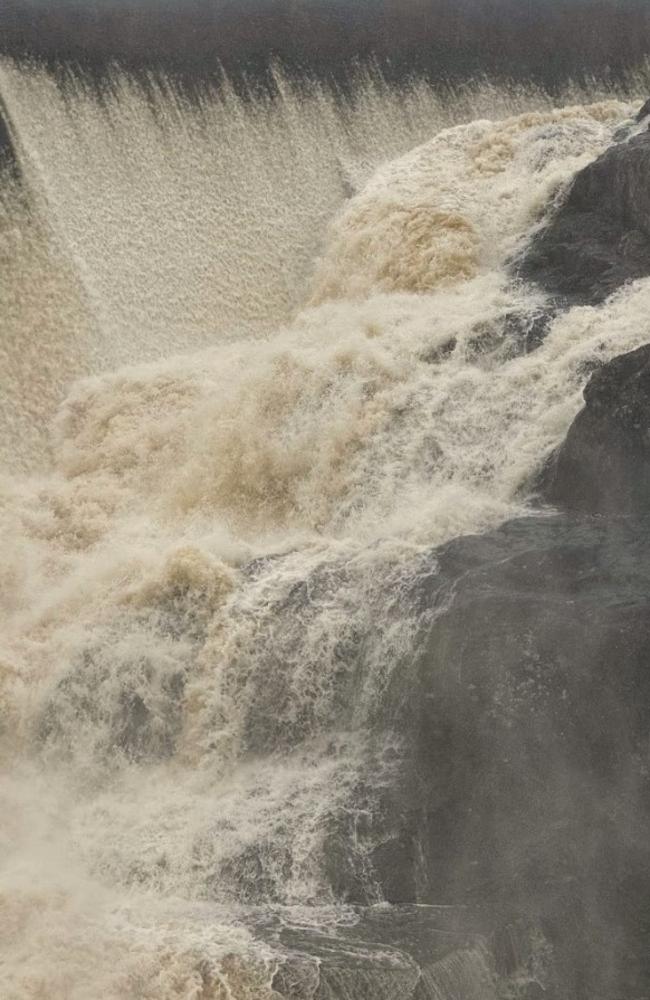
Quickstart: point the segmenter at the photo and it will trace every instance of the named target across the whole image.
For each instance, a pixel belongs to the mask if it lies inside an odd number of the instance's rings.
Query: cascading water
[[[424,629],[445,607],[417,603],[417,581],[436,575],[436,545],[488,529],[526,510],[526,486],[575,416],[590,366],[643,343],[650,288],[639,281],[597,307],[574,307],[551,321],[541,344],[531,334],[546,304],[542,293],[510,279],[506,266],[576,170],[606,148],[634,108],[612,99],[554,110],[544,96],[475,91],[471,100],[486,118],[422,89],[401,96],[368,81],[353,107],[341,108],[322,91],[247,105],[226,92],[189,106],[166,87],[145,92],[118,76],[101,101],[78,80],[59,86],[42,71],[3,63],[0,82],[24,179],[19,190],[8,178],[1,195],[3,452],[0,681],[1,787],[0,995],[7,1000],[316,996],[306,980],[281,993],[278,926],[317,930],[355,925],[354,902],[383,907],[363,831],[399,767],[401,742],[376,725],[388,693],[415,657]],[[486,997],[485,958],[479,947],[457,972],[450,957],[426,996]],[[331,870],[339,865],[354,871],[359,890],[343,899]],[[333,847],[342,818],[356,831],[337,862]],[[338,996],[392,996],[375,981],[356,994],[341,980]]]

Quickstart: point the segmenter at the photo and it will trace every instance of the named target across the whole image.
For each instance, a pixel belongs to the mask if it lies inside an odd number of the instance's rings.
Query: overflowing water
[[[274,919],[315,927],[355,920],[332,888],[325,859],[328,835],[340,814],[373,809],[400,747],[378,742],[372,722],[393,674],[407,665],[428,614],[408,601],[413,578],[433,571],[432,548],[453,537],[487,529],[524,510],[529,480],[572,422],[591,365],[645,342],[650,286],[638,281],[597,308],[577,307],[556,317],[539,347],[532,333],[545,304],[541,293],[511,280],[506,266],[578,169],[605,148],[638,106],[606,95],[570,95],[561,111],[545,95],[479,88],[441,97],[423,86],[395,93],[374,78],[360,81],[355,103],[345,104],[324,89],[295,90],[279,77],[276,98],[245,103],[227,90],[189,102],[161,82],[144,89],[118,75],[102,95],[73,78],[58,85],[43,70],[0,64],[0,88],[21,170],[21,181],[6,176],[0,195],[0,414],[2,561],[0,568],[0,843],[1,996],[7,999],[270,998],[276,961],[271,934],[254,931]],[[368,882],[367,898],[381,903],[380,891]],[[353,860],[362,872],[364,843]]]

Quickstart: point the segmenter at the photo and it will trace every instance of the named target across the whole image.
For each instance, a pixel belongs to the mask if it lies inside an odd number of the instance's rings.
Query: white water
[[[1,927],[0,997],[11,999],[269,997],[274,955],[250,932],[251,916],[271,903],[310,923],[350,918],[329,891],[321,858],[329,822],[355,805],[355,781],[366,766],[371,717],[393,670],[408,662],[421,623],[406,597],[412,576],[431,570],[430,548],[454,536],[487,529],[524,509],[526,483],[578,412],[588,364],[647,342],[650,286],[641,281],[598,308],[576,308],[557,319],[540,349],[522,354],[505,322],[513,313],[532,314],[544,304],[537,292],[510,283],[504,264],[575,171],[605,147],[633,107],[613,100],[554,111],[542,96],[475,91],[469,103],[491,117],[468,122],[468,108],[420,89],[403,97],[366,81],[355,108],[342,112],[324,92],[248,107],[229,94],[192,109],[162,90],[149,99],[121,77],[103,107],[78,83],[63,97],[46,75],[3,64],[0,81],[27,186],[24,203],[7,181],[2,196],[3,452],[8,472],[0,482],[3,559],[0,567]],[[388,779],[394,747],[375,748],[374,788]]]

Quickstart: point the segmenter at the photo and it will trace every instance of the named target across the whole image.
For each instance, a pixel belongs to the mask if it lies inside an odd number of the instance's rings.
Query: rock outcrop
[[[540,491],[544,500],[563,509],[607,515],[636,515],[650,512],[650,344],[618,357],[594,372],[584,391],[585,406],[575,419],[564,442],[548,463],[541,476]]]
[[[563,303],[599,303],[626,282],[650,275],[650,133],[644,133],[613,145],[603,154],[577,174],[564,200],[546,225],[536,233],[515,265],[515,273],[525,280],[534,282]]]
[[[475,932],[462,929],[469,919],[465,908],[416,906],[391,907],[380,905],[357,909],[356,922],[327,929],[313,929],[284,925],[277,931],[276,940],[286,952],[285,961],[280,963],[273,981],[273,988],[282,998],[303,1000],[420,1000],[497,1000],[495,989],[497,975],[494,952],[488,941]]]
[[[453,542],[437,553],[440,569],[438,589],[428,599],[448,609],[433,622],[413,669],[397,675],[391,699],[395,732],[407,733],[403,769],[384,814],[390,821],[368,831],[368,840],[381,846],[371,853],[377,880],[390,900],[414,893],[417,903],[452,903],[480,916],[488,939],[521,922],[543,929],[541,951],[551,957],[543,988],[547,997],[577,1000],[642,995],[650,983],[650,940],[650,779],[647,766],[650,690],[650,518],[600,520],[560,515],[519,520],[492,534]]]

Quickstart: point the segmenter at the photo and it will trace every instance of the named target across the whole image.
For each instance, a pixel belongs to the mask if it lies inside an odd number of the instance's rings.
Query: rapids
[[[270,999],[279,959],[273,929],[278,923],[305,928],[354,925],[355,910],[336,894],[327,863],[330,830],[340,817],[374,810],[401,748],[376,736],[375,719],[393,672],[409,662],[430,616],[409,598],[412,580],[433,571],[436,545],[489,529],[528,510],[529,483],[576,416],[590,366],[645,343],[650,286],[639,280],[596,307],[579,306],[551,318],[541,344],[527,337],[548,304],[541,292],[511,278],[508,266],[579,168],[604,150],[639,105],[604,94],[570,94],[560,110],[544,94],[479,87],[441,97],[423,86],[396,93],[369,76],[349,106],[321,88],[298,92],[279,76],[276,99],[244,102],[227,90],[191,102],[160,81],[146,90],[117,74],[102,96],[74,77],[58,84],[42,69],[1,63],[0,90],[21,174],[4,176],[0,193],[1,342],[0,637],[0,994],[4,1000]],[[365,900],[382,907],[381,893],[368,876]],[[351,861],[363,874],[365,844],[358,840]]]

